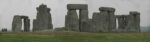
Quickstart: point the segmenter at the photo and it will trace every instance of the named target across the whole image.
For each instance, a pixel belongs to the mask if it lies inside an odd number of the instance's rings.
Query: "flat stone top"
[[[92,14],[100,14],[100,12],[95,12]]]
[[[128,15],[116,15],[116,17],[126,17],[130,15]]]
[[[77,10],[75,9],[87,10],[88,9],[88,5],[86,4],[68,4],[67,7],[68,10]]]
[[[140,15],[140,12],[134,11],[130,11],[130,14],[133,15]]]
[[[114,12],[115,10],[115,8],[109,7],[100,7],[99,10],[102,11],[107,11]]]
[[[21,18],[28,18],[28,16],[21,16]]]
[[[73,6],[71,5],[76,6],[88,6],[88,4],[67,4],[67,6]]]
[[[13,17],[20,17],[22,15],[16,15]]]
[[[28,16],[20,15],[15,15],[14,17],[24,18],[28,18]]]

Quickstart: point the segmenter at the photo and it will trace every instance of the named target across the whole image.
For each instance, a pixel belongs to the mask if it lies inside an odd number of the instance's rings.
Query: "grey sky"
[[[129,11],[137,11],[141,12],[141,26],[150,26],[150,7],[149,9],[150,5],[150,0],[0,0],[0,29],[4,27],[5,28],[11,29],[12,20],[14,15],[26,15],[30,17],[31,21],[31,26],[32,24],[32,20],[35,19],[36,15],[36,7],[37,7],[41,4],[43,3],[47,5],[50,9],[51,7],[52,20],[54,27],[62,27],[64,26],[65,16],[67,12],[66,5],[69,4],[88,4],[89,6],[89,15],[90,19],[92,17],[92,13],[95,12],[99,12],[98,9],[98,8],[103,6],[108,7],[112,7],[116,8],[116,15],[127,14],[129,14]],[[32,29],[32,26],[31,27]]]

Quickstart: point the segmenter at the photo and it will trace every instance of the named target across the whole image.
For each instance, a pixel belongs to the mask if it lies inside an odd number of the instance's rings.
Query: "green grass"
[[[143,36],[145,35],[141,36],[120,36],[122,35],[113,36],[109,35],[111,36],[106,35],[108,36],[102,35],[96,36],[92,35],[94,36],[90,35],[83,35],[85,36],[81,35],[83,36],[77,35],[79,36],[74,35],[70,36],[66,35],[67,36],[60,36],[56,35],[58,36],[52,35],[35,35],[29,34],[31,35],[21,34],[1,34],[0,37],[0,42],[150,42],[150,36]]]

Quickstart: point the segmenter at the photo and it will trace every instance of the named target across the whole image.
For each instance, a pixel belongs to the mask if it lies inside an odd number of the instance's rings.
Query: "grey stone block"
[[[12,26],[12,31],[15,32],[21,32],[22,30],[21,31],[22,24],[22,20],[20,16],[19,15],[15,15],[13,19]]]
[[[37,16],[36,16],[36,20],[35,20],[33,25],[36,27],[35,32],[37,30],[37,31],[40,31],[41,30],[53,29],[53,25],[52,25],[52,18],[51,19],[50,8],[47,8],[47,6],[43,4],[38,7],[37,7]],[[38,29],[38,30],[37,29]]]
[[[140,13],[135,11],[131,11],[129,17],[130,21],[129,22],[129,27],[131,32],[140,32]]]
[[[30,18],[29,20],[28,16],[15,15],[13,19],[12,27],[12,31],[15,32],[22,32],[21,27],[22,29],[22,18],[24,21],[24,30],[22,31],[27,32],[31,31],[30,30]]]
[[[83,10],[87,10],[88,9],[88,5],[86,4],[69,4],[67,5],[67,9],[71,10],[69,9],[74,10],[79,9]]]
[[[128,24],[129,20],[128,22],[129,18],[128,19],[129,15],[117,15],[117,17],[116,17],[118,20],[118,31],[121,32],[128,32],[129,28],[127,28]]]
[[[88,30],[86,30],[88,27],[88,20],[89,22],[88,14],[88,10],[80,10],[79,13],[80,14],[79,17],[79,27],[82,32],[86,32]]]
[[[119,15],[115,17],[118,19],[118,27],[119,25],[118,30],[120,32],[140,32],[140,13],[138,12],[130,12],[130,15],[121,15],[119,17]]]
[[[101,7],[100,6],[99,11],[104,11],[115,12],[115,8],[109,7]]]
[[[77,17],[76,15],[77,13],[75,12],[76,10],[79,10],[79,21],[75,21],[75,23],[79,23],[78,26],[79,27],[79,31],[84,32],[84,31],[87,31],[88,25],[90,24],[88,22],[89,21],[89,18],[88,18],[88,7],[87,4],[69,4],[67,5],[68,13],[70,13],[66,15],[66,23],[65,24],[66,24],[66,28],[70,29],[68,27],[74,28],[74,27],[77,27],[77,25],[69,25],[73,23],[69,23],[73,19],[73,15],[70,18],[72,18],[72,19],[69,19],[69,14],[74,14]],[[74,18],[75,20],[78,20],[78,19],[75,19],[75,17]],[[71,11],[71,10],[73,10]],[[75,11],[73,12],[73,11]]]
[[[79,29],[79,21],[76,10],[68,10],[68,12],[65,18],[65,27],[67,30],[68,31],[77,31],[78,33]]]

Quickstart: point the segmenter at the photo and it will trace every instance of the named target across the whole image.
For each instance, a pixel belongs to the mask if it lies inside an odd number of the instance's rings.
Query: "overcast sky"
[[[92,13],[95,12],[99,12],[98,9],[98,8],[103,6],[108,7],[112,7],[116,8],[116,10],[115,14],[118,15],[127,14],[125,15],[129,14],[129,11],[139,11],[141,14],[141,26],[150,26],[150,0],[0,0],[0,29],[2,28],[6,28],[11,29],[12,21],[14,15],[24,15],[29,16],[29,17],[31,20],[31,29],[32,27],[32,20],[35,19],[37,11],[36,13],[36,7],[38,7],[41,3],[42,5],[42,3],[47,5],[50,9],[51,7],[51,11],[53,26],[56,27],[63,27],[65,22],[64,23],[65,19],[65,16],[67,13],[66,5],[69,4],[88,4],[89,10],[89,15],[90,19],[92,17]]]

